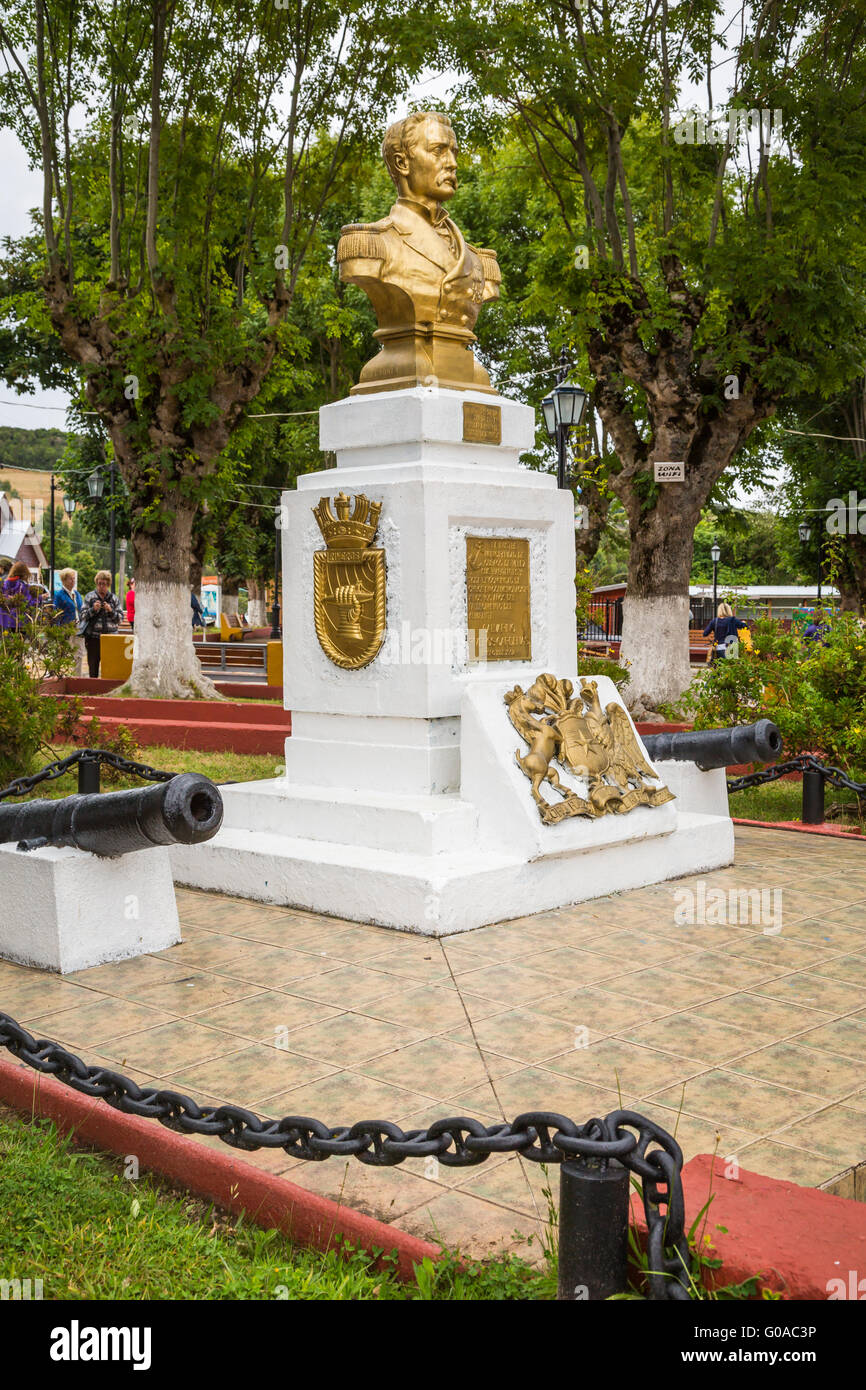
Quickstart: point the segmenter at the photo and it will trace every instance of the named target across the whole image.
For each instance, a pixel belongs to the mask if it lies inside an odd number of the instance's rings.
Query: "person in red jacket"
[[[129,584],[125,600],[127,620],[134,629],[135,603],[134,579],[130,579]]]

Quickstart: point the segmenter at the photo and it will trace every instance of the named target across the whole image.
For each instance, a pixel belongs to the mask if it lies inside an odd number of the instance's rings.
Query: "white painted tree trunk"
[[[264,599],[260,598],[250,598],[248,602],[247,614],[246,615],[250,627],[263,627],[267,625],[267,619]]]
[[[129,694],[142,697],[222,699],[211,681],[204,675],[193,648],[192,615],[189,584],[155,579],[137,575],[132,674],[125,688]]]
[[[657,709],[659,703],[675,701],[690,684],[692,676],[689,658],[689,605],[687,596],[673,595],[640,597],[627,594],[624,599],[622,641],[620,659],[629,663],[630,681],[626,688],[628,704],[632,704],[639,700],[648,709]]]

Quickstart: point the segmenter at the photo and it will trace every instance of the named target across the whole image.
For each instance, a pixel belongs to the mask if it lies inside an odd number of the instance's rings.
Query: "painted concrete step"
[[[98,710],[99,722],[108,729],[124,726],[129,728],[141,745],[153,745],[213,752],[228,751],[246,754],[274,754],[276,773],[281,769],[285,742],[290,730],[284,726],[254,723],[185,721],[173,719],[134,718],[105,715]]]
[[[185,723],[199,722],[206,723],[279,726],[285,732],[291,729],[291,715],[278,704],[221,702],[190,700],[157,700],[113,697],[84,698],[85,714],[126,719],[175,720]]]

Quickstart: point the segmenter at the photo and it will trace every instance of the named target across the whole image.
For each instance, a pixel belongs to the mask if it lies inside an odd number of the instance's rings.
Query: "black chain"
[[[442,1118],[425,1129],[404,1130],[389,1121],[361,1121],[355,1124],[330,1126],[306,1116],[287,1116],[270,1122],[237,1105],[201,1106],[181,1093],[140,1086],[122,1074],[101,1066],[89,1066],[57,1042],[33,1037],[11,1017],[0,1011],[0,1041],[18,1060],[90,1097],[99,1098],[121,1112],[154,1119],[174,1131],[215,1136],[237,1149],[282,1148],[293,1158],[319,1162],[333,1156],[354,1157],[366,1165],[389,1167],[411,1158],[433,1156],[446,1167],[474,1166],[494,1154],[514,1152],[535,1163],[557,1163],[576,1157],[604,1164],[614,1159],[642,1179],[642,1193],[648,1231],[648,1282],[650,1299],[689,1300],[690,1255],[685,1230],[685,1214],[681,1175],[683,1154],[674,1138],[652,1121],[632,1111],[618,1110],[580,1125],[557,1112],[523,1112],[515,1120],[486,1126],[470,1117]]]
[[[96,749],[80,749],[63,760],[49,764],[31,777],[17,779],[0,791],[0,801],[12,797],[25,795],[41,783],[57,780],[74,767],[83,762],[107,764],[120,771],[154,782],[167,782],[178,774],[157,770],[142,763],[134,762],[108,750]]]
[[[853,791],[859,795],[866,794],[866,783],[859,783],[852,780],[838,768],[823,763],[811,754],[805,754],[788,761],[768,767],[762,771],[746,775],[727,782],[728,794],[734,792],[774,781],[792,772],[811,770],[820,771],[826,781],[839,788],[843,788]]]

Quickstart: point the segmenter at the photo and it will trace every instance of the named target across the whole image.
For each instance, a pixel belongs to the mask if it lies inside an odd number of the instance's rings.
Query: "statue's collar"
[[[437,227],[449,220],[445,205],[439,204],[437,214],[432,213],[426,204],[407,196],[399,196],[396,201],[396,206],[406,208],[425,218],[432,226]]]

